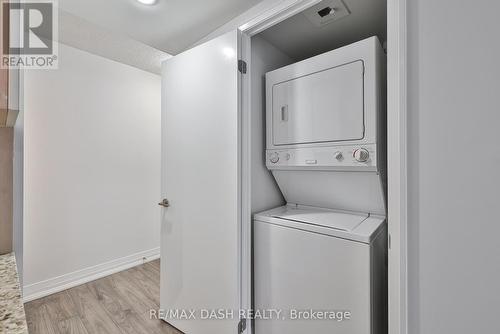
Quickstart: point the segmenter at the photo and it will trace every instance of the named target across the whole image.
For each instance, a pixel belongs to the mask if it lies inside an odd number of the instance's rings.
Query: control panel
[[[370,169],[368,170],[376,169],[377,165],[377,153],[375,144],[370,144],[366,145],[352,145],[328,147],[315,147],[295,149],[271,150],[267,150],[266,155],[266,164],[269,169],[283,169],[295,167],[319,167],[329,169],[341,169],[354,170],[364,166],[363,170]]]

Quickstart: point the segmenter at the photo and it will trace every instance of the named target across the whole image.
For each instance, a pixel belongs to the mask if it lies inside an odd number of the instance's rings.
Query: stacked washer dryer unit
[[[278,309],[283,311],[279,319],[255,321],[255,334],[332,334],[372,334],[385,333],[387,324],[386,205],[385,168],[386,164],[385,141],[385,54],[377,38],[373,37],[285,67],[266,74],[267,167],[271,170],[287,202],[287,205],[254,215],[254,307],[259,310]],[[321,315],[315,311],[328,311]],[[328,319],[314,320],[319,316]]]

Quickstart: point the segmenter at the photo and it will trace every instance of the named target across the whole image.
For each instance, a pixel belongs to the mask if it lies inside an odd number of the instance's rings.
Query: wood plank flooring
[[[150,319],[150,309],[159,310],[159,288],[160,276],[159,259],[107,277],[48,296],[25,304],[25,308],[28,326],[30,334],[112,334],[116,333],[135,334],[147,333],[156,334],[183,334],[159,319]]]

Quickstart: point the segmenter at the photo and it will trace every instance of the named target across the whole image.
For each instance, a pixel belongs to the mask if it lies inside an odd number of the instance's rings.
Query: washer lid
[[[254,215],[254,222],[275,225],[339,238],[356,241],[367,244],[371,243],[381,229],[385,228],[385,216],[373,215],[368,213],[339,211],[301,205],[290,204],[265,211]]]
[[[286,211],[271,215],[271,217],[310,224],[334,229],[342,231],[351,232],[365,220],[368,218],[369,214],[356,214],[336,212],[327,210],[316,210],[288,208]]]

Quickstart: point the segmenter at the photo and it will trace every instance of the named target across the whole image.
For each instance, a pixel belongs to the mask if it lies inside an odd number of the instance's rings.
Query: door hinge
[[[238,60],[238,68],[239,72],[240,72],[244,74],[248,73],[247,72],[247,63],[243,60]]]
[[[246,320],[247,319],[240,319],[239,323],[238,324],[238,333],[241,334],[246,330],[246,325],[247,327]]]

